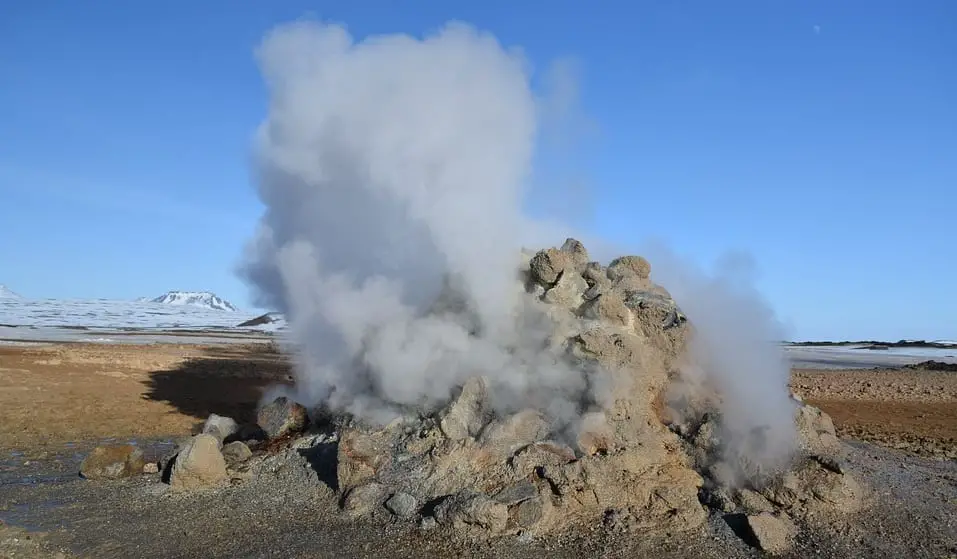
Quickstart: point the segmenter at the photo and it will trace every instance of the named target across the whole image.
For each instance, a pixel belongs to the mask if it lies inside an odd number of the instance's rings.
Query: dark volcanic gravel
[[[440,529],[422,531],[413,525],[384,517],[362,522],[350,522],[338,513],[335,493],[321,481],[307,458],[291,452],[261,461],[258,475],[223,490],[185,496],[170,494],[155,474],[117,482],[67,481],[62,462],[55,476],[45,477],[32,465],[16,467],[16,457],[6,457],[4,483],[0,487],[0,519],[10,527],[24,527],[36,532],[34,539],[51,557],[57,550],[73,557],[180,557],[184,558],[337,557],[571,557],[741,558],[766,556],[738,539],[720,514],[713,514],[707,526],[698,533],[653,537],[639,533],[613,533],[597,523],[552,540],[525,542],[514,535],[480,543],[468,543]],[[817,518],[804,525],[790,557],[897,557],[957,557],[957,462],[923,459],[863,443],[849,442],[847,466],[874,491],[869,509],[854,517]],[[0,532],[0,558],[13,550],[4,535]],[[17,470],[31,478],[15,484]]]

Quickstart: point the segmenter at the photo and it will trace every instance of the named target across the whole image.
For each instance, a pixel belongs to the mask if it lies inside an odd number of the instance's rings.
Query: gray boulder
[[[231,418],[215,414],[211,414],[206,421],[201,433],[210,435],[216,438],[219,442],[220,446],[222,446],[226,438],[231,436],[239,431],[239,425]]]
[[[177,491],[186,491],[214,487],[225,483],[228,479],[225,460],[219,448],[219,444],[216,438],[211,435],[201,434],[192,438],[177,455],[170,474],[170,488]]]
[[[144,470],[145,461],[142,451],[133,445],[98,446],[81,462],[80,473],[84,478],[93,480],[98,479],[117,479],[141,474]]]

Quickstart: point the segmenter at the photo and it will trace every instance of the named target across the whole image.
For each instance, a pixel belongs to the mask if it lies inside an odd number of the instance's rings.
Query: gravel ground
[[[222,490],[184,496],[170,494],[156,475],[115,482],[98,482],[63,478],[41,483],[6,483],[0,487],[0,520],[9,525],[0,532],[0,557],[130,557],[381,557],[590,557],[739,558],[764,556],[737,537],[721,516],[713,513],[707,526],[698,533],[654,536],[640,533],[614,534],[597,523],[546,541],[525,542],[514,535],[476,544],[463,541],[442,530],[423,531],[412,525],[383,518],[351,523],[338,514],[335,493],[322,483],[307,458],[291,454],[264,459],[251,479]],[[866,511],[851,517],[818,518],[805,525],[789,557],[892,557],[937,558],[957,556],[957,462],[926,459],[860,442],[847,442],[849,470],[875,490]],[[28,527],[30,534],[9,526]]]

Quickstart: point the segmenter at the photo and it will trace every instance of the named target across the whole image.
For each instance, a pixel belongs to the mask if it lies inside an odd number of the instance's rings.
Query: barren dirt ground
[[[155,487],[143,479],[109,483],[78,480],[76,470],[80,458],[99,441],[136,439],[155,455],[197,427],[212,412],[248,421],[265,386],[290,380],[288,365],[271,346],[241,346],[47,344],[31,346],[0,346],[0,557],[240,556],[245,557],[483,556],[498,557],[757,557],[762,555],[741,543],[722,523],[713,518],[709,532],[695,536],[645,540],[586,531],[554,544],[503,542],[465,549],[443,538],[429,537],[407,527],[345,523],[336,518],[334,493],[306,499],[282,488],[237,489],[205,500],[202,496],[160,502],[150,496]],[[792,375],[792,389],[804,399],[830,413],[840,434],[846,439],[851,467],[878,489],[881,505],[862,519],[846,525],[826,523],[802,538],[792,556],[840,557],[865,556],[957,557],[957,374],[914,370],[824,371],[799,370]]]

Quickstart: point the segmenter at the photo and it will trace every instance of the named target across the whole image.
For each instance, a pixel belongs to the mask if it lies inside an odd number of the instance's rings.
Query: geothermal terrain
[[[222,299],[175,294],[152,301],[30,301],[10,296],[0,301],[0,557],[453,557],[762,557],[953,557],[957,552],[957,399],[956,350],[945,343],[875,349],[870,345],[776,347],[792,365],[781,406],[789,423],[741,432],[755,417],[728,407],[747,404],[694,371],[689,355],[695,322],[650,275],[645,259],[630,256],[604,265],[590,262],[579,242],[563,246],[525,255],[518,278],[526,313],[547,323],[540,353],[524,363],[539,366],[543,354],[568,383],[543,396],[537,386],[502,388],[503,379],[481,374],[465,381],[446,399],[375,422],[364,415],[297,405],[296,345],[287,339],[283,318],[239,312]],[[467,308],[447,289],[430,313],[468,319]],[[793,430],[796,440],[784,455],[774,449]]]

